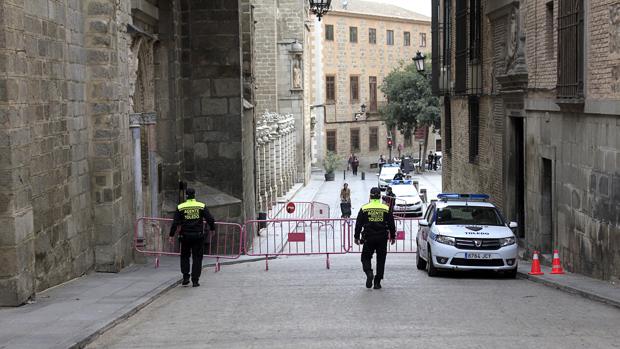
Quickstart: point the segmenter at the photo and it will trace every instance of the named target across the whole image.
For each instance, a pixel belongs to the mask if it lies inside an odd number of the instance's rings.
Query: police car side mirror
[[[378,173],[375,175],[378,177],[381,175]]]
[[[429,226],[429,222],[425,219],[421,219],[423,220],[419,220],[418,225],[419,223],[419,226],[427,227]]]
[[[509,224],[509,228],[513,229],[518,227],[518,223],[513,221],[514,222],[510,222]]]

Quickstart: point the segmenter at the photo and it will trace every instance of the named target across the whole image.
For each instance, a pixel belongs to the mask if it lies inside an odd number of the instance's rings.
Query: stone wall
[[[157,215],[173,211],[179,199],[179,181],[189,181],[205,193],[207,203],[217,211],[219,220],[241,221],[254,217],[254,114],[251,108],[243,110],[240,29],[241,12],[236,2],[175,1],[159,3],[106,0],[78,0],[12,1],[0,1],[0,39],[4,47],[0,55],[0,180],[0,305],[20,305],[36,292],[91,271],[116,272],[135,260],[132,251],[133,223],[137,215]],[[142,139],[135,144],[141,160],[134,156],[129,124],[130,115],[136,120],[156,121],[156,125],[138,125]],[[138,188],[142,189],[143,196],[133,195]]]
[[[222,191],[237,198],[243,198],[246,192],[254,193],[253,182],[244,181],[244,170],[253,172],[253,168],[244,168],[242,159],[254,156],[242,142],[247,137],[253,139],[253,128],[243,127],[244,123],[251,115],[244,116],[241,61],[240,24],[240,9],[237,2],[223,2],[219,4],[195,0],[189,2],[188,21],[187,29],[190,34],[189,42],[188,59],[183,68],[189,79],[186,88],[187,104],[191,105],[191,109],[186,108],[184,115],[184,153],[185,177],[190,180],[197,180]]]

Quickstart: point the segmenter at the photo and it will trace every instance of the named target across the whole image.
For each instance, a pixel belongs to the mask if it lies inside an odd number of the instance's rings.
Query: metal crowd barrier
[[[280,219],[301,219],[324,218],[330,218],[330,205],[323,203],[314,201],[312,202],[290,201],[284,201],[280,202],[276,202],[267,213],[267,217],[269,220]],[[288,211],[291,207],[293,208],[292,212]]]
[[[345,219],[280,219],[263,221],[259,220],[247,221],[244,226],[245,240],[245,255],[265,257],[265,266],[267,271],[269,257],[303,255],[326,255],[326,268],[330,269],[330,255],[347,253],[347,239],[350,234],[351,220]]]
[[[388,253],[417,253],[417,248],[416,239],[420,217],[410,218],[396,217],[395,221],[396,227],[396,241],[394,245],[388,244]],[[362,251],[363,245],[356,245],[354,242],[355,224],[355,220],[351,219],[351,229],[347,241],[347,253],[361,253]]]
[[[168,218],[142,217],[136,221],[135,228],[134,245],[137,252],[155,257],[155,267],[159,267],[160,256],[165,255],[171,255],[176,256],[180,255],[180,245],[176,237],[173,244],[170,243],[168,238],[171,225],[173,220]],[[241,225],[233,223],[215,222],[216,229],[213,234],[206,233],[204,257],[216,258],[216,262],[215,271],[220,271],[220,259],[236,259],[240,257],[242,253],[242,249],[243,230]],[[142,238],[138,235],[141,230]]]

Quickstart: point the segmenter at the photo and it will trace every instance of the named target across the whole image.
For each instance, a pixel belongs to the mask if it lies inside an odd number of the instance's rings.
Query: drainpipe
[[[159,184],[157,167],[156,154],[157,147],[156,144],[156,122],[157,116],[156,112],[151,112],[147,113],[144,113],[144,121],[147,128],[148,140],[148,154],[149,172],[150,186],[151,208],[150,217],[159,217],[159,209],[158,196],[159,192],[158,184]]]
[[[130,127],[133,143],[134,163],[133,161],[134,185],[134,203],[136,218],[137,220],[144,216],[142,201],[143,194],[142,193],[142,179],[141,156],[141,143],[140,128],[142,116],[141,113],[132,113],[130,116]],[[144,238],[142,222],[140,220],[137,226],[137,242],[140,246],[143,242]]]

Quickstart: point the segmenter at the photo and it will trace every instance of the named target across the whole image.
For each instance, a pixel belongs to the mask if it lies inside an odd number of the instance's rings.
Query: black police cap
[[[381,192],[380,188],[374,187],[370,190],[370,193],[371,197],[378,198],[381,196]]]
[[[195,197],[195,189],[191,188],[187,188],[185,194],[186,192],[186,196],[191,197]]]

